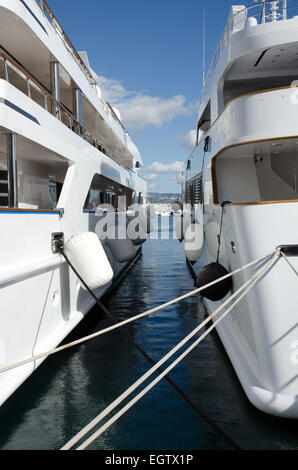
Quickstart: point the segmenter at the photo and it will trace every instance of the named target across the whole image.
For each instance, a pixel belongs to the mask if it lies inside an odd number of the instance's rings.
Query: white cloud
[[[129,95],[129,94],[118,79],[109,79],[103,76],[97,76],[97,82],[102,92],[102,96],[104,100],[109,102],[112,104]]]
[[[169,181],[175,182],[181,185],[181,174],[184,165],[182,161],[176,161],[172,163],[168,164],[160,163],[162,162],[155,161],[149,166],[141,169],[141,174],[144,179],[148,181],[148,190],[157,190],[157,184],[152,182],[160,176],[162,176],[164,182],[165,175],[172,175],[167,178],[168,182]]]
[[[169,99],[164,99],[147,95],[139,95],[129,99],[122,103],[118,103],[117,106],[120,110],[124,121],[127,127],[136,130],[141,129],[147,126],[161,127],[165,122],[169,122],[175,117],[179,115],[190,115],[190,108],[185,103],[185,97],[181,95],[173,97]]]
[[[196,130],[190,130],[187,134],[178,136],[178,140],[179,139],[182,146],[189,149],[193,149],[195,147],[196,143]]]
[[[176,175],[168,178],[169,181],[173,181],[177,183],[177,184],[181,184],[183,181],[182,175],[178,174],[180,175]]]
[[[177,116],[185,116],[193,114],[197,107],[197,103],[186,104],[186,98],[182,95],[177,95],[168,99],[152,96],[147,93],[130,91],[126,90],[120,81],[116,79],[109,79],[99,75],[97,81],[102,91],[102,98],[120,110],[121,116],[123,122],[128,129],[135,130],[142,129],[147,126],[161,127],[165,123],[170,121]]]
[[[157,174],[162,173],[166,174],[173,173],[180,173],[183,169],[184,162],[180,161],[176,161],[172,163],[168,164],[164,164],[157,161],[155,161],[149,166],[142,169],[142,172],[152,174],[152,173]]]
[[[158,174],[154,173],[150,173],[148,174],[144,174],[143,177],[146,181],[151,181],[157,178],[158,176]]]

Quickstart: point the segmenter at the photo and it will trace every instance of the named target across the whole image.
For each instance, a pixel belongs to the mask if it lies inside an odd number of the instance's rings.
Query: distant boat
[[[164,210],[165,211],[158,211],[157,214],[159,216],[168,216],[173,215],[173,212],[172,211],[168,211]]]

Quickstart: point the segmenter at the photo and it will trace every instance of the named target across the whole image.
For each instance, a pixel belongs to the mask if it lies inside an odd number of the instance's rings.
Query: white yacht
[[[297,125],[298,103],[298,2],[289,1],[264,1],[257,4],[231,6],[231,13],[216,50],[202,89],[197,127],[197,146],[184,164],[183,201],[196,210],[196,222],[203,227],[202,255],[198,264],[194,265],[196,276],[202,267],[215,261],[218,252],[221,217],[223,213],[221,239],[218,261],[229,273],[282,246],[289,246],[291,253],[288,260],[298,272],[298,129]],[[282,257],[248,294],[216,327],[221,340],[249,400],[260,410],[277,416],[298,418],[298,277]],[[253,267],[234,276],[231,291],[235,292],[257,269]],[[204,299],[208,312],[212,312],[228,298],[229,293],[221,300]]]
[[[65,244],[79,234],[94,232],[105,211],[98,213],[97,208],[102,204],[111,212],[124,213],[135,203],[146,209],[146,182],[137,174],[142,162],[140,154],[121,121],[120,113],[102,99],[96,75],[90,67],[87,54],[77,52],[46,2],[42,0],[0,0],[0,207],[1,230],[0,267],[0,369],[53,348],[78,324],[95,302],[88,292],[82,288],[76,276],[55,248],[57,243]],[[139,253],[142,240],[123,239],[110,242],[107,237],[101,244],[103,248],[102,283],[94,292],[98,298],[111,287],[114,279],[124,272]],[[42,361],[37,360],[0,374],[0,405],[4,402],[35,369]]]

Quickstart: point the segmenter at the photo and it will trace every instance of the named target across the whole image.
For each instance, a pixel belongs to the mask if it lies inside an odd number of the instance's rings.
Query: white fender
[[[143,209],[142,207],[137,215],[137,216],[142,226],[145,233],[150,233],[154,230],[151,218],[151,214],[150,211],[143,207]]]
[[[116,261],[120,263],[128,261],[135,256],[136,252],[135,248],[132,242],[129,238],[127,234],[127,227],[125,214],[120,214],[116,213],[113,218],[111,217],[109,221],[110,230],[105,239],[105,244],[109,249],[113,257]]]
[[[176,237],[180,242],[183,241],[184,237],[183,224],[183,217],[181,217],[177,220],[176,224],[176,228],[175,233],[176,233]]]
[[[140,204],[133,204],[128,208],[127,215],[128,219],[131,220],[135,217],[137,217],[142,225],[142,226],[145,231],[145,233],[149,233],[153,231],[154,231],[154,226],[153,228],[152,220],[155,216],[155,210],[153,205],[147,204],[146,205]]]
[[[204,242],[204,234],[203,227],[198,223],[191,223],[185,231],[184,238],[184,249],[186,257],[190,261],[197,261],[201,256],[203,252]]]
[[[150,218],[151,219],[152,219],[156,216],[156,212],[155,208],[153,204],[146,204],[145,209],[146,207],[146,212]]]
[[[208,223],[207,223],[205,227],[205,236],[208,249],[209,253],[215,258],[217,257],[218,245],[218,238],[220,231],[220,225],[217,221],[213,221]],[[222,258],[225,254],[225,242],[222,233],[221,238],[220,251],[219,258]]]
[[[177,202],[172,203],[172,209],[174,212],[178,212],[178,211],[182,210],[182,208],[181,204],[177,201]]]
[[[137,237],[136,239],[131,240],[133,244],[133,245],[138,246],[142,244],[146,241],[146,238]]]
[[[136,250],[133,243],[130,239],[126,238],[124,239],[106,239],[105,243],[107,245],[116,261],[120,263],[127,261],[134,257],[136,253]]]
[[[115,238],[116,236],[116,216],[115,212],[110,212],[112,213],[107,213],[101,216],[96,224],[95,231],[101,241],[105,241],[108,238]]]
[[[146,216],[142,216],[140,220],[142,225],[144,229],[147,234],[153,232],[154,230],[154,228],[151,220],[150,217]]]
[[[136,217],[135,212],[132,214],[127,213],[127,237],[131,240],[133,244],[137,246],[143,243],[147,238],[146,234],[147,232],[140,220],[139,215],[137,216]]]
[[[98,236],[92,232],[85,232],[74,236],[67,241],[64,250],[66,255],[76,270],[91,290],[94,290],[107,284],[113,279],[113,271]]]

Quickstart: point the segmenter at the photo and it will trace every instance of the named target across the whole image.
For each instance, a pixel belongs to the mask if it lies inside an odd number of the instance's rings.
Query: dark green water
[[[0,408],[0,449],[58,449],[92,419],[151,366],[118,330],[48,358],[23,386]],[[222,429],[243,449],[298,449],[298,430],[297,421],[285,420],[266,415],[253,407],[248,401],[238,381],[217,335],[213,333],[206,338],[170,375],[183,391]],[[230,445],[199,416],[164,379],[127,413],[91,445],[89,449],[108,450],[205,450],[230,449]],[[123,280],[104,302],[117,318],[121,320],[183,294],[193,288],[193,283],[185,263],[183,248],[177,240],[149,240],[144,244],[142,255]],[[131,336],[157,361],[204,319],[206,312],[198,294],[126,327]],[[66,340],[75,339],[109,325],[109,321],[95,307]]]

